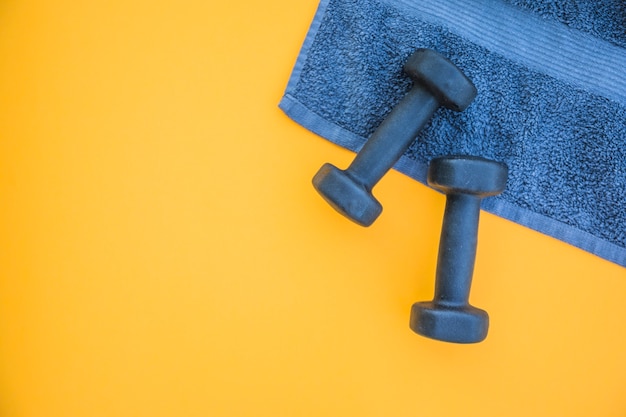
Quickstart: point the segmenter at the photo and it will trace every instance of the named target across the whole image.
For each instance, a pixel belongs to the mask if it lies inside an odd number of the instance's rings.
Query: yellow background
[[[314,191],[309,181],[324,161],[345,167],[354,156],[298,126],[276,108],[317,5],[317,0],[218,1],[67,1],[5,0],[0,8],[0,415],[9,417],[188,416],[624,416],[626,412],[626,270],[560,242],[488,214],[482,214],[472,303],[490,312],[491,325],[487,341],[476,345],[445,344],[414,335],[407,326],[411,303],[431,299],[444,197],[396,172],[389,173],[374,191],[386,209],[372,228],[357,227],[334,212]]]

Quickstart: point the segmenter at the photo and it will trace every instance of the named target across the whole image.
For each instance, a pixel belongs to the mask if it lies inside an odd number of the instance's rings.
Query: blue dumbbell
[[[322,166],[313,179],[313,185],[326,201],[340,213],[362,226],[370,226],[382,212],[382,207],[372,194],[372,189],[387,171],[396,163],[440,105],[458,112],[470,105],[477,93],[475,86],[453,63],[435,51],[428,49],[419,49],[409,57],[403,70],[414,80],[413,87],[402,100],[390,113],[368,140],[347,170],[342,170],[328,163]]]
[[[481,200],[486,197],[499,194],[505,189],[509,168],[504,164],[484,158],[469,156],[449,156],[434,159],[429,165],[428,184],[432,187],[445,193],[447,197],[439,246],[434,299],[429,302],[418,302],[412,306],[410,322],[411,329],[421,335],[438,340],[457,343],[474,343],[482,341],[487,335],[489,320],[487,312],[469,305],[469,295],[473,275],[477,244],[477,238]]]

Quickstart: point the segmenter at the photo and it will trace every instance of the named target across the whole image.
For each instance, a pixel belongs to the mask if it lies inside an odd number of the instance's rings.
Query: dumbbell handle
[[[439,101],[427,90],[419,86],[414,86],[404,98],[393,108],[391,112],[373,133],[359,152],[347,170],[351,175],[370,190],[399,159],[409,146],[423,127],[440,105]]]
[[[463,194],[448,194],[446,202],[438,255],[434,302],[449,305],[467,305],[475,262],[481,198],[475,195]]]

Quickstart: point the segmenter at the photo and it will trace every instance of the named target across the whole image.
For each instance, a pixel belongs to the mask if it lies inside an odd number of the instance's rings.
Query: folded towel
[[[626,3],[622,0],[563,0],[322,0],[279,106],[295,121],[329,140],[356,152],[411,86],[411,80],[401,71],[407,58],[416,48],[431,48],[450,58],[474,83],[479,91],[476,99],[462,114],[440,108],[394,168],[425,184],[428,161],[435,157],[450,154],[471,154],[507,163],[510,175],[506,192],[482,202],[485,210],[564,241],[626,267],[626,43]]]

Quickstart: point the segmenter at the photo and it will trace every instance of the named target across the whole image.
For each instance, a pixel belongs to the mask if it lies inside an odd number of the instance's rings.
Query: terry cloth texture
[[[506,192],[483,201],[482,209],[564,241],[625,267],[626,261],[626,3],[622,0],[390,0],[322,0],[279,106],[289,117],[319,135],[356,152],[410,87],[412,82],[401,70],[406,59],[417,48],[432,48],[450,59],[476,84],[478,96],[468,109],[459,114],[441,107],[394,168],[425,184],[428,162],[434,157],[451,154],[465,154],[481,156],[506,163],[510,169]]]

